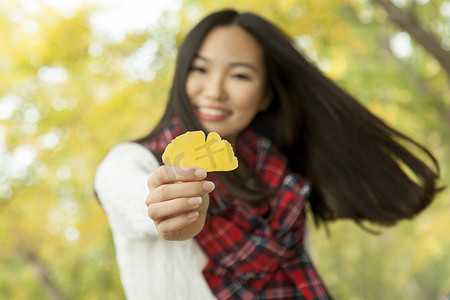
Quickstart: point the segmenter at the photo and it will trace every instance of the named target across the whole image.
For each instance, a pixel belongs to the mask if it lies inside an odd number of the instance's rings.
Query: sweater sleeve
[[[96,171],[94,185],[98,198],[108,218],[109,223],[114,236],[129,239],[141,239],[146,236],[158,236],[154,223],[147,215],[147,207],[145,204],[145,199],[148,193],[147,180],[150,174],[159,167],[159,163],[152,153],[140,144],[129,142],[125,142],[114,146],[108,153],[99,165]]]

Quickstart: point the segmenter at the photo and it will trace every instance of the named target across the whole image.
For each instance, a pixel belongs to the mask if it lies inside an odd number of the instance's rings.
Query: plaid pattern
[[[295,174],[289,173],[283,156],[275,150],[270,141],[262,137],[258,137],[251,129],[245,131],[239,136],[235,150],[243,158],[239,163],[243,163],[258,176],[261,182],[274,190],[278,191],[277,195],[261,206],[255,207],[232,198],[229,192],[220,182],[213,171],[207,175],[217,186],[211,194],[210,209],[212,217],[208,217],[207,223],[201,233],[196,236],[196,240],[210,259],[203,271],[204,276],[217,299],[310,299],[323,300],[331,298],[315,269],[303,246],[303,240],[305,220],[305,199],[309,193],[310,185],[306,180]],[[149,147],[151,151],[161,152],[171,140],[182,132],[176,120],[170,127],[150,142]]]

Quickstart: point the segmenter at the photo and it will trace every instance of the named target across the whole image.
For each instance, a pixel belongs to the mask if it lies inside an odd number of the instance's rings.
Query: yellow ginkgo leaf
[[[193,131],[191,132],[187,132],[175,138],[166,148],[162,156],[163,163],[170,166],[191,166],[203,168],[208,172],[213,171],[229,171],[237,168],[238,164],[238,161],[234,154],[231,144],[227,140],[222,140],[219,134],[215,132],[210,132],[205,142],[205,135],[203,131]]]

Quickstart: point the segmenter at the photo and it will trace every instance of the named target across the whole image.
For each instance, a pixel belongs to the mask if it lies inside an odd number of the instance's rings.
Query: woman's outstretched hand
[[[176,167],[164,165],[160,167],[149,177],[148,181],[149,193],[145,201],[148,208],[148,214],[155,224],[158,232],[162,239],[176,241],[185,240],[193,237],[201,231],[205,223],[206,214],[209,204],[209,193],[214,190],[214,183],[204,180],[207,174],[205,170],[193,167]]]

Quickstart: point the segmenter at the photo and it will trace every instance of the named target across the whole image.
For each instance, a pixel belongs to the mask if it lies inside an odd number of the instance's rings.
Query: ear
[[[259,112],[262,112],[267,110],[271,103],[273,98],[273,92],[270,90],[266,92],[266,94],[262,100],[259,106]]]

